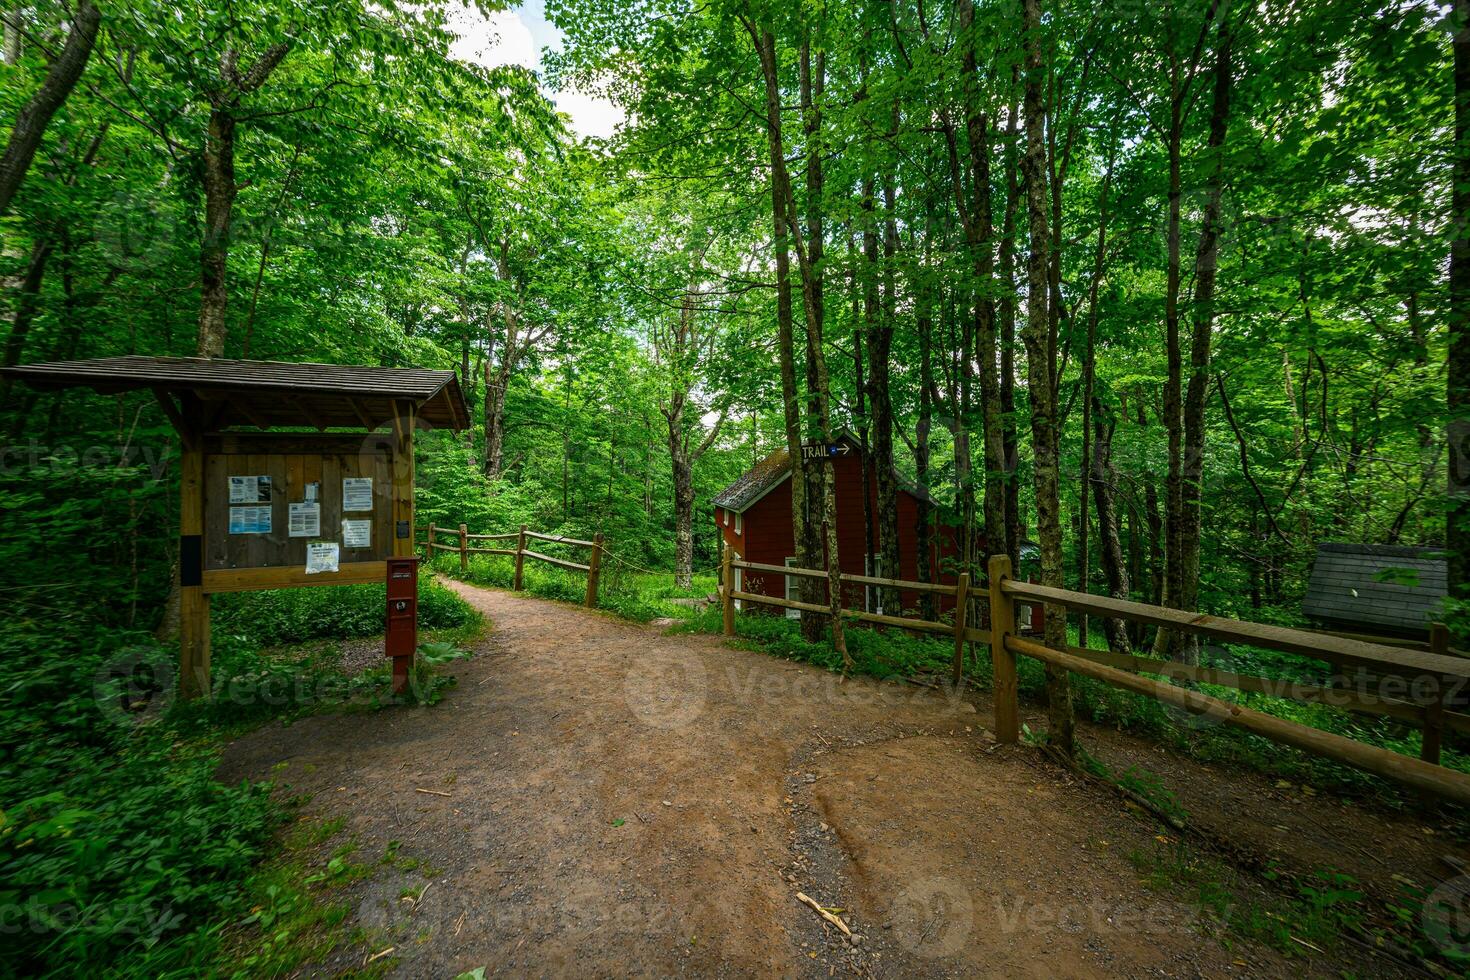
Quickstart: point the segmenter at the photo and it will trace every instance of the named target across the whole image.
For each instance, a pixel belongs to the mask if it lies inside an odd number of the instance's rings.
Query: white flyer
[[[320,537],[320,504],[312,501],[305,502],[293,502],[289,504],[288,523],[289,537]]]
[[[310,574],[325,572],[335,572],[339,570],[339,547],[336,542],[314,541],[307,544],[305,573]]]
[[[229,504],[247,504],[268,503],[271,499],[271,477],[267,475],[249,476],[251,475],[229,476]]]
[[[344,478],[342,482],[342,508],[344,512],[357,512],[373,510],[373,480],[370,476],[363,478]]]
[[[367,548],[371,546],[371,520],[343,520],[342,525],[342,539],[343,547],[350,549],[357,548]]]
[[[304,500],[307,502],[319,502],[319,496],[320,482],[310,482],[305,485],[304,492]]]
[[[272,532],[272,508],[268,505],[261,506],[230,506],[228,534],[268,534]]]

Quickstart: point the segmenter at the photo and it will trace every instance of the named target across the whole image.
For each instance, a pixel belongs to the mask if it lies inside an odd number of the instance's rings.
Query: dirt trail
[[[1244,943],[1228,951],[1198,930],[1190,911],[1143,889],[1126,854],[1153,841],[1156,828],[1095,787],[1069,784],[1032,749],[995,746],[973,704],[908,685],[840,679],[822,670],[728,647],[716,637],[672,635],[577,608],[450,583],[494,621],[494,634],[476,658],[456,665],[458,684],[437,707],[311,718],[250,734],[229,748],[223,778],[272,778],[313,795],[312,810],[345,815],[368,856],[400,840],[402,851],[440,869],[417,905],[400,898],[405,887],[422,888],[423,874],[389,869],[355,888],[356,923],[395,948],[396,975],[448,977],[483,965],[488,973],[609,975],[1144,976],[1301,975],[1305,967]],[[796,899],[798,890],[840,913],[860,939],[849,944]],[[323,965],[327,970],[362,964],[356,958]]]

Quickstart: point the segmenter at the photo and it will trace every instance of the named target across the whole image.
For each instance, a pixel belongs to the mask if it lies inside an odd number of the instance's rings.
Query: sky
[[[528,0],[521,7],[512,10],[496,12],[487,16],[472,8],[457,8],[451,15],[450,26],[460,38],[451,48],[452,56],[488,67],[515,64],[537,71],[541,69],[541,52],[543,48],[560,49],[562,38],[561,31],[547,20],[544,13],[544,0]],[[559,109],[570,117],[572,129],[581,137],[607,138],[624,116],[620,109],[604,99],[576,92],[545,91]]]

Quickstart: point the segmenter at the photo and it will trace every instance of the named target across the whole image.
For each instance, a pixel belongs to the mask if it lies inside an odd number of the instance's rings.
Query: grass
[[[597,607],[632,621],[647,622],[660,618],[689,619],[695,614],[691,606],[671,601],[675,599],[703,598],[717,591],[718,582],[714,574],[696,575],[689,589],[681,589],[674,584],[672,575],[631,571],[610,561],[602,567]],[[585,601],[586,575],[557,568],[528,558],[523,565],[523,591],[538,597],[581,605]],[[504,556],[471,556],[466,571],[462,571],[457,556],[437,555],[428,567],[438,574],[476,584],[509,590],[514,582],[514,561]],[[578,560],[586,557],[570,553],[552,556]],[[540,542],[549,554],[558,546]]]
[[[1362,933],[1367,923],[1364,896],[1351,876],[1322,870],[1303,880],[1280,883],[1283,889],[1263,896],[1257,889],[1248,894],[1240,875],[1217,860],[1202,854],[1183,841],[1160,836],[1151,847],[1130,851],[1127,858],[1141,876],[1141,885],[1152,891],[1183,899],[1192,908],[1202,925],[1226,938],[1237,937],[1260,942],[1289,957],[1309,956],[1333,948],[1345,933]]]

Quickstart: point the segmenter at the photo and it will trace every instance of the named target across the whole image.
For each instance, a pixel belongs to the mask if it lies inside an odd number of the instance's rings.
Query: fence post
[[[1015,654],[1005,648],[1005,638],[1015,633],[1015,600],[1003,591],[1003,584],[1012,577],[1012,568],[1009,556],[1003,554],[991,556],[988,566],[991,631],[991,656],[993,668],[993,692],[995,735],[998,743],[1013,744],[1019,740],[1018,696]]]
[[[1421,759],[1432,764],[1440,765],[1443,734],[1443,717],[1445,706],[1446,685],[1444,678],[1440,678],[1434,701],[1425,707],[1421,744]],[[1444,656],[1448,655],[1449,643],[1448,627],[1443,623],[1433,623],[1430,628],[1430,652]]]
[[[596,608],[597,602],[601,555],[603,547],[604,535],[598,531],[594,536],[594,540],[589,561],[589,569],[585,600],[585,607],[590,608]]]
[[[724,636],[735,636],[735,612],[733,592],[734,586],[733,550],[728,543],[723,543],[722,554],[722,622]]]
[[[459,525],[459,544],[460,564],[461,572],[467,572],[468,567],[467,534],[467,525],[463,523]]]
[[[952,681],[957,686],[961,683],[963,674],[963,659],[969,597],[969,572],[961,572],[958,577],[956,588],[956,602],[954,616],[954,644],[952,674]]]
[[[516,547],[513,582],[513,591],[522,591],[523,581],[523,567],[527,525],[521,525]]]

